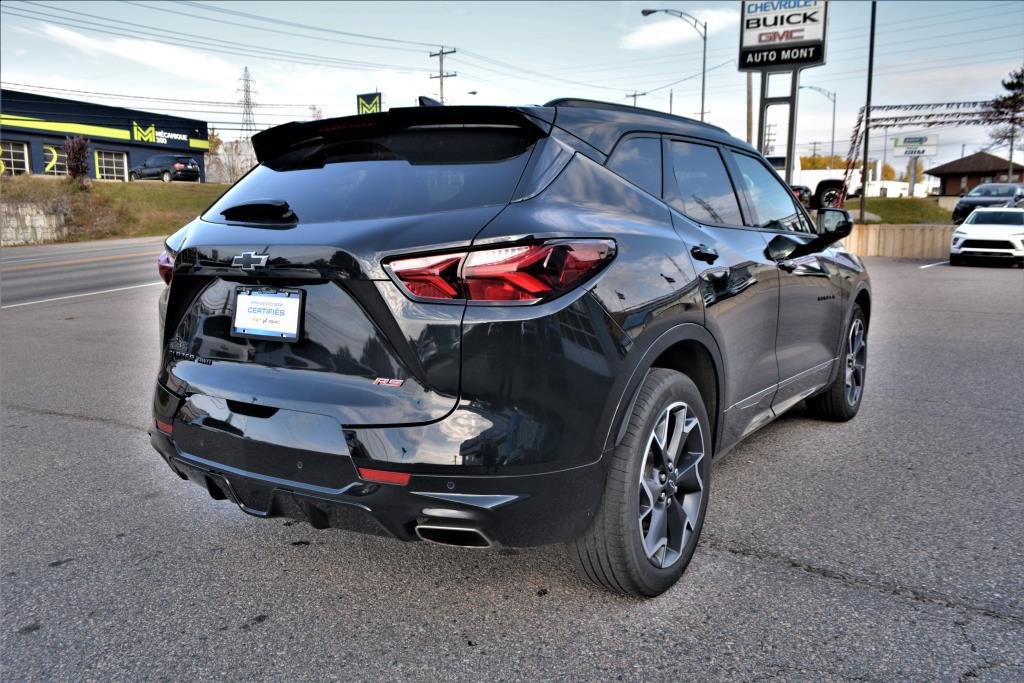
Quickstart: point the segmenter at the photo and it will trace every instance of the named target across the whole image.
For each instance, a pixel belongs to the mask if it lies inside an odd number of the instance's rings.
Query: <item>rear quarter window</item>
[[[662,188],[662,161],[661,142],[659,138],[641,138],[637,137],[624,140],[618,144],[607,164],[609,169],[655,196],[661,196]]]

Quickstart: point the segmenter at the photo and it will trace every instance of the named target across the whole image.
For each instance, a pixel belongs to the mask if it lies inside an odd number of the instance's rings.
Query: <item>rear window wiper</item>
[[[286,201],[278,199],[256,199],[236,204],[225,209],[220,213],[227,221],[244,223],[269,227],[291,227],[298,223],[298,217],[291,209]]]

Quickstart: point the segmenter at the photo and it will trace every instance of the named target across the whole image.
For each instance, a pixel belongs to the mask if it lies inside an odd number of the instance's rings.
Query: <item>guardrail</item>
[[[843,240],[844,247],[858,256],[876,256],[896,258],[943,258],[948,256],[951,237],[956,226],[949,224],[856,224],[850,236]]]

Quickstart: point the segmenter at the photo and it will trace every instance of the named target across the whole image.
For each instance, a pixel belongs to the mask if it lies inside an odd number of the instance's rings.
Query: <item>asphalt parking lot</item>
[[[313,529],[301,523],[256,520],[175,477],[151,449],[145,431],[157,354],[155,303],[159,287],[148,286],[89,296],[4,308],[0,327],[3,419],[1,473],[2,680],[409,679],[413,680],[552,679],[1023,680],[1024,662],[1024,271],[1005,267],[959,267],[869,259],[875,294],[870,333],[867,392],[860,415],[848,424],[817,423],[797,411],[754,435],[716,466],[702,544],[681,582],[657,600],[641,601],[612,596],[576,579],[561,547],[472,551]]]

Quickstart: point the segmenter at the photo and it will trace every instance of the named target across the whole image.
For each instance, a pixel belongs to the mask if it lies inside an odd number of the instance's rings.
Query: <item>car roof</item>
[[[1024,208],[1012,207],[979,207],[974,209],[972,213],[1001,212],[1024,212]]]
[[[757,152],[752,146],[728,133],[725,129],[703,122],[654,110],[622,104],[575,98],[563,98],[547,102],[544,107],[552,107],[556,110],[554,125],[571,133],[605,154],[609,154],[617,141],[625,134],[633,132],[646,132],[697,137],[716,142],[726,143],[753,152]]]

